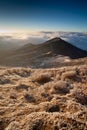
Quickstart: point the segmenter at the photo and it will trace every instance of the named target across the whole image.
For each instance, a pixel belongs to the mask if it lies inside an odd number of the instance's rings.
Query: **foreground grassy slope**
[[[87,130],[87,65],[78,65],[74,66],[64,67],[59,68],[47,69],[40,69],[20,68],[9,68],[1,67],[0,70],[0,130]]]

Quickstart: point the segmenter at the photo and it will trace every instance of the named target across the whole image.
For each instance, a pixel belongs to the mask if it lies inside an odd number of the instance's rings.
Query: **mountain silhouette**
[[[75,59],[85,57],[87,56],[87,51],[85,51],[76,47],[73,45],[65,41],[60,38],[56,38],[58,37],[54,38],[48,41],[41,45],[41,46],[45,48],[49,48],[49,50],[51,50],[53,54],[57,54],[58,56],[58,54],[66,56],[68,56],[73,59]]]
[[[87,56],[87,51],[81,50],[83,49],[78,48],[71,44],[65,41],[60,38],[56,38],[58,37],[54,38],[43,43],[38,45],[28,44],[23,47],[20,49],[19,50],[23,52],[25,52],[33,56],[40,55],[40,56],[43,55],[47,54],[49,51],[51,55],[59,55],[68,56],[73,59],[75,59],[85,57]]]
[[[30,43],[23,46],[21,48],[9,53],[10,54],[6,54],[4,58],[0,61],[2,64],[2,65],[6,64],[4,65],[17,66],[29,66],[27,65],[34,66],[40,66],[38,65],[43,64],[49,60],[52,60],[52,65],[54,61],[51,59],[54,59],[59,62],[60,62],[60,60],[55,58],[60,57],[61,59],[61,55],[64,61],[66,57],[69,57],[71,59],[76,59],[80,58],[87,57],[87,51],[81,50],[83,49],[78,48],[71,44],[65,41],[60,38],[56,38],[58,37],[51,39],[41,44],[39,44],[35,45]]]

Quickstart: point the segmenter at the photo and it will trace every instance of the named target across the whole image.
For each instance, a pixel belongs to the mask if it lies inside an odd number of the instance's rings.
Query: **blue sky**
[[[0,30],[9,30],[30,31],[66,31],[87,32],[87,0],[0,0]]]

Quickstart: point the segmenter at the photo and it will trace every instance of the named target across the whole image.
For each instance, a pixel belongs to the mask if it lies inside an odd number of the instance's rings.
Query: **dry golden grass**
[[[82,65],[80,66],[75,66],[58,68],[46,69],[41,69],[19,68],[5,68],[1,67],[0,70],[0,130],[87,130],[87,67],[86,65]]]
[[[48,73],[44,73],[40,74],[42,73],[38,74],[37,73],[35,74],[31,77],[31,79],[33,82],[37,82],[41,84],[43,84],[47,82],[51,81],[51,77]]]
[[[77,74],[76,71],[69,71],[62,74],[63,81],[65,79],[70,79],[74,80]]]

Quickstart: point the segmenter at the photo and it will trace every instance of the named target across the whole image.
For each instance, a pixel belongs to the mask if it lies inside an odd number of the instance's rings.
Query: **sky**
[[[0,32],[22,32],[26,32],[43,31],[62,31],[81,32],[87,32],[87,0],[0,0]]]

